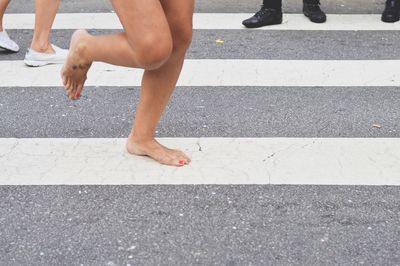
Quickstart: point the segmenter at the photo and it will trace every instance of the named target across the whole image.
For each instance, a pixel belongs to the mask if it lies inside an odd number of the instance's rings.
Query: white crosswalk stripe
[[[151,160],[127,155],[124,149],[124,139],[26,139],[0,138],[0,185],[93,184],[304,184],[367,185],[400,185],[400,140],[396,138],[389,139],[381,138],[223,138],[169,138],[161,140],[171,146],[182,147],[194,158],[190,166],[178,169],[159,165]],[[189,59],[186,63],[178,86],[255,86],[312,87],[377,87],[400,86],[400,60],[258,60],[218,59]],[[345,30],[349,31],[368,30],[400,30],[400,24],[382,24],[377,15],[330,15],[327,24],[310,24],[302,15],[289,14],[282,25],[264,28],[260,30]],[[25,67],[22,61],[0,61],[0,87],[61,87],[60,65],[37,68]],[[88,76],[87,86],[139,86],[142,71],[96,63]],[[120,24],[115,14],[111,13],[58,14],[54,29],[92,28],[103,29],[121,29]],[[252,14],[195,14],[194,29],[213,29],[244,30],[239,22]],[[31,29],[33,25],[33,14],[8,14],[5,19],[7,29]]]
[[[308,19],[301,14],[284,14],[283,23],[280,25],[275,25],[256,29],[259,30],[312,30],[335,31],[374,31],[378,30],[393,31],[400,31],[400,23],[382,23],[380,20],[380,15],[371,14],[367,15],[353,14],[355,15],[330,14],[327,22],[322,24],[310,23]],[[58,14],[54,23],[53,29],[78,29],[82,28],[91,29],[123,29],[115,13],[69,13],[67,14]],[[234,30],[243,29],[241,21],[253,15],[245,13],[230,14],[220,13],[198,13],[194,15],[193,29],[227,29]],[[34,14],[6,14],[4,20],[6,29],[33,29],[34,21]]]
[[[120,184],[310,184],[359,185],[400,185],[399,175],[400,171],[400,142],[396,139],[383,139],[308,138],[173,138],[161,140],[167,145],[180,147],[193,158],[193,163],[189,166],[177,169],[156,164],[152,160],[131,156],[124,151],[125,139],[0,139],[0,165],[2,170],[0,174],[1,185],[36,185],[63,184],[80,185],[101,184],[105,185]]]
[[[350,61],[342,60],[240,60],[232,60],[228,59],[220,60],[203,59],[199,60],[187,59],[177,86],[288,86],[292,87],[303,86],[317,87],[338,86],[355,86],[364,87],[373,86],[377,87],[394,86],[400,86],[400,60],[354,60]],[[41,68],[30,68],[25,66],[23,61],[0,61],[0,76],[2,76],[2,86],[29,87],[29,86],[42,87],[61,86],[60,73],[61,65],[48,66]],[[88,75],[87,86],[139,86],[141,82],[142,70],[120,67],[96,62]]]

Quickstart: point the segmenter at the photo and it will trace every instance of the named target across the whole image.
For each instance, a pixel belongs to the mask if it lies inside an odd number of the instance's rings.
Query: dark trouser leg
[[[263,7],[268,8],[270,8],[274,9],[281,10],[282,4],[282,0],[263,0]]]

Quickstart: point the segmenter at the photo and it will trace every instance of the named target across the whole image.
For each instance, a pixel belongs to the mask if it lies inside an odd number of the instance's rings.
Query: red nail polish
[[[77,95],[78,99],[81,95],[80,92],[78,92]]]
[[[181,165],[185,164],[184,160],[180,160],[177,162]]]

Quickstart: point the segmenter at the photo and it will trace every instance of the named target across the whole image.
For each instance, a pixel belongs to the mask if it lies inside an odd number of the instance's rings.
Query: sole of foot
[[[76,30],[72,36],[70,46],[69,53],[66,61],[62,69],[61,73],[63,84],[68,96],[71,100],[75,100],[79,99],[82,90],[85,82],[87,78],[87,73],[92,63],[86,57],[87,45],[87,41],[91,36],[87,31],[83,30]]]

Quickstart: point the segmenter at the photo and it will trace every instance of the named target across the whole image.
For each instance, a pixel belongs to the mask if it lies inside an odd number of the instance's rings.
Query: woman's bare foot
[[[72,36],[70,46],[68,57],[62,69],[61,73],[64,86],[69,98],[72,100],[75,100],[79,98],[85,82],[87,78],[87,73],[92,63],[86,56],[87,46],[87,41],[90,36],[85,30],[76,30]]]
[[[146,141],[137,141],[131,136],[129,136],[127,142],[127,151],[132,154],[142,156],[148,156],[152,158],[160,163],[165,165],[176,166],[182,166],[186,165],[190,163],[190,158],[181,151],[167,148],[159,143],[154,139]]]

